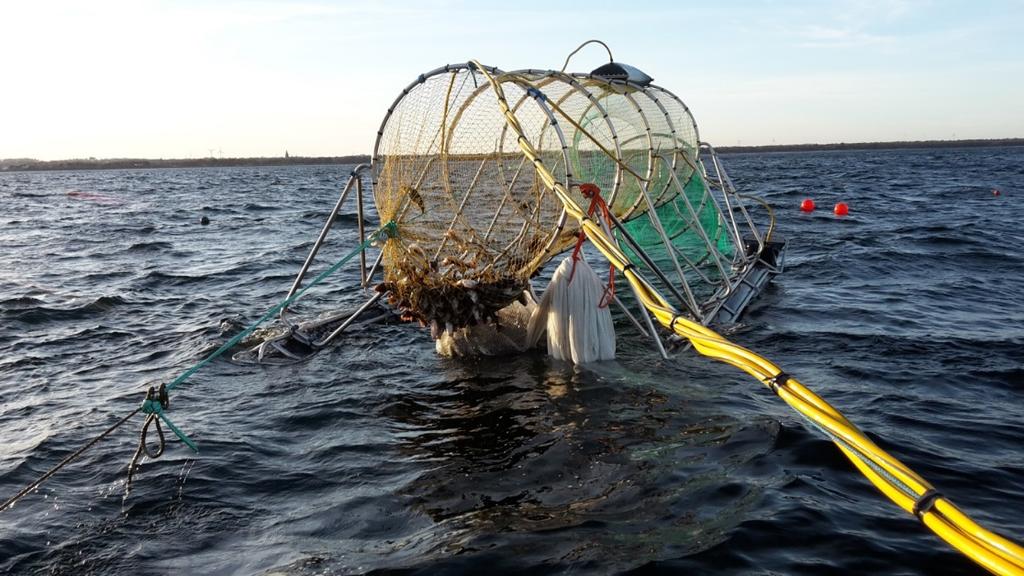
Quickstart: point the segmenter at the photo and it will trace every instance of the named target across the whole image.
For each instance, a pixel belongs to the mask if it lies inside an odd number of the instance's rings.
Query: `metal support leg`
[[[362,178],[356,175],[356,188],[357,192],[356,196],[357,210],[357,223],[360,245],[365,241],[365,228],[363,198],[363,187]],[[365,249],[359,253],[360,263],[360,275],[361,285],[364,289],[367,285],[366,262],[366,258]]]
[[[291,298],[298,290],[304,277],[322,245],[334,222],[336,216],[351,190],[353,186],[360,178],[360,173],[369,167],[367,164],[359,164],[351,173],[350,177],[337,202],[327,219],[318,237],[293,283],[288,293],[286,298]],[[289,324],[286,318],[287,306],[281,310],[279,318],[287,324]]]
[[[325,346],[330,342],[355,321],[355,319],[378,301],[385,293],[379,292],[373,295],[368,301],[358,308],[355,312],[330,334],[322,340],[313,343],[314,348],[319,348]]]

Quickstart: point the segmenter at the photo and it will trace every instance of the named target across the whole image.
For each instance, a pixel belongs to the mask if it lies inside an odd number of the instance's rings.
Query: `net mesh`
[[[455,66],[426,75],[406,91],[385,119],[374,155],[374,199],[382,221],[395,221],[399,234],[384,245],[385,290],[407,317],[446,330],[496,319],[496,312],[521,296],[531,275],[553,256],[574,245],[579,225],[565,219],[561,202],[543,185],[531,163],[524,156],[484,75],[472,66]],[[505,74],[494,70],[516,118],[547,168],[572,191],[581,206],[589,203],[572,185],[585,182],[597,184],[615,216],[636,222],[630,230],[642,238],[641,246],[654,243],[640,223],[652,204],[683,240],[693,233],[679,217],[679,197],[684,191],[701,210],[715,209],[696,189],[690,189],[696,163],[697,137],[692,117],[682,104],[660,89],[631,87],[590,76],[573,76],[547,71],[528,71]],[[720,214],[696,217],[697,225],[718,226]],[[697,242],[690,248],[699,260]]]

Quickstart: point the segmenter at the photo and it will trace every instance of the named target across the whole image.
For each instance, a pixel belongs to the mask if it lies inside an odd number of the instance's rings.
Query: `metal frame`
[[[706,325],[721,315],[733,321],[750,299],[782,266],[772,266],[761,257],[771,236],[773,225],[762,233],[751,218],[742,194],[738,193],[711,145],[699,141],[699,132],[685,104],[671,92],[654,85],[640,85],[621,80],[608,80],[597,76],[532,69],[506,73],[498,69],[469,63],[443,66],[421,75],[404,89],[388,109],[377,132],[371,163],[355,167],[287,294],[294,296],[331,230],[337,214],[354,189],[359,240],[366,241],[363,174],[369,169],[375,198],[382,165],[381,146],[389,121],[405,98],[432,77],[452,74],[443,119],[428,148],[432,148],[440,137],[438,155],[444,156],[451,134],[474,99],[486,95],[488,84],[481,81],[456,111],[448,110],[458,73],[467,72],[475,78],[482,69],[523,90],[513,110],[531,100],[544,114],[538,138],[550,129],[560,147],[560,161],[564,163],[566,189],[576,185],[570,154],[573,148],[560,122],[564,119],[573,124],[574,134],[586,136],[616,163],[611,190],[606,192],[610,203],[616,201],[628,171],[640,193],[620,219],[614,216],[601,224],[610,236],[612,230],[670,291],[696,320]],[[384,296],[377,292],[353,312],[295,326],[289,319],[287,307],[278,316],[287,330],[247,351],[262,362],[272,350],[295,362],[305,358],[285,348],[287,339],[295,340],[315,351],[331,342]],[[636,137],[646,141],[646,165],[642,175],[627,162],[616,123],[628,119],[614,119],[601,101],[609,92],[621,96],[638,122]],[[646,204],[645,212],[667,253],[679,282],[673,282],[630,234],[622,222],[636,216]],[[710,238],[699,221],[710,200],[735,248],[731,260],[716,248],[720,237]],[[667,357],[665,346],[649,314],[642,306],[639,320],[617,296],[614,300],[640,334],[650,338],[661,355]],[[695,262],[674,245],[672,239],[692,229],[705,245],[706,255]],[[611,149],[607,148],[579,124],[595,110],[611,136]],[[484,236],[488,237],[525,165],[525,159],[508,179],[504,174],[505,166],[499,161],[505,195]],[[456,206],[448,230],[455,228],[484,170],[486,157]],[[669,203],[686,225],[670,237],[656,209]],[[359,255],[360,285],[366,290],[382,263],[383,249],[368,269],[365,251]],[[564,208],[537,261],[550,260],[552,247],[563,232],[567,216]],[[700,303],[689,284],[687,272],[714,288],[712,296]],[[560,108],[573,95],[585,98],[586,106],[580,118],[572,118]],[[696,208],[685,192],[694,177],[705,187],[704,197]],[[340,320],[341,324],[320,340],[310,337],[306,331]],[[531,214],[524,214],[524,230],[499,252],[498,259],[520,241],[528,222],[536,216],[540,201]],[[696,148],[678,132],[678,119],[683,119],[697,141]],[[555,83],[565,90],[556,101],[549,100],[543,89]],[[669,176],[651,195],[651,180],[663,169]],[[746,254],[743,229],[757,242],[757,251]],[[503,126],[495,154],[504,154],[508,126]],[[395,220],[400,221],[410,208],[411,197],[396,209]],[[438,156],[431,156],[422,168],[418,179],[421,183]],[[693,172],[686,182],[680,181],[679,166],[689,166]],[[711,265],[720,277],[717,282],[701,268]],[[655,132],[651,121],[656,118],[668,130]],[[441,166],[445,188],[451,187],[446,168]],[[671,143],[671,151],[657,148],[667,140]],[[466,76],[455,95],[464,90]],[[665,105],[670,100],[676,114]]]

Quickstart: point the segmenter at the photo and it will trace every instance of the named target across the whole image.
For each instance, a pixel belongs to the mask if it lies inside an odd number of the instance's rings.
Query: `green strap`
[[[290,297],[282,301],[273,307],[254,323],[228,341],[208,356],[190,368],[166,385],[167,392],[184,382],[201,368],[220,356],[256,330],[259,326],[288,306],[298,300],[309,290],[335,272],[356,255],[363,251],[379,238],[389,238],[397,236],[397,225],[392,220],[372,234],[357,247],[315,278],[306,286]],[[159,401],[155,399],[148,399],[143,402],[142,411],[149,414],[155,414],[184,442],[193,450],[198,452],[196,444],[167,418]]]

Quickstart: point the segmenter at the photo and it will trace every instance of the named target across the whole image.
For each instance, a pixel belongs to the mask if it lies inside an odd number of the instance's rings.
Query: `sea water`
[[[618,360],[575,369],[537,353],[502,359],[455,360],[436,357],[428,331],[411,324],[386,324],[352,332],[305,364],[260,368],[217,359],[173,392],[168,416],[199,444],[199,455],[171,437],[162,459],[145,459],[126,498],[124,482],[144,418],[134,418],[0,517],[0,573],[107,574],[591,573],[974,574],[981,571],[880,495],[824,437],[750,376],[685,350],[666,362],[625,322],[619,321]],[[984,525],[1021,541],[1024,532],[1024,148],[732,154],[723,159],[740,188],[773,203],[787,247],[787,268],[728,336],[793,373]],[[0,173],[0,499],[6,499],[139,405],[147,388],[172,380],[282,299],[349,173],[346,166]],[[350,306],[367,299],[351,266],[295,307],[301,317]],[[350,206],[343,213],[314,273],[342,256],[358,243]],[[814,198],[820,210],[807,214],[797,210],[802,198]],[[830,213],[838,200],[851,206],[846,218]]]

